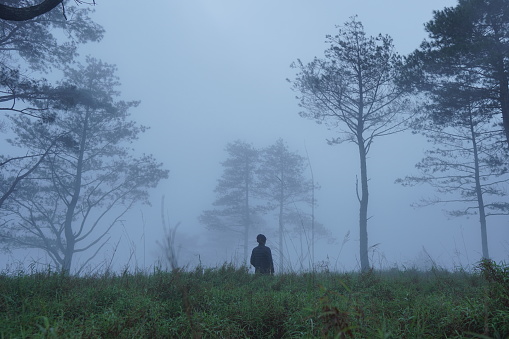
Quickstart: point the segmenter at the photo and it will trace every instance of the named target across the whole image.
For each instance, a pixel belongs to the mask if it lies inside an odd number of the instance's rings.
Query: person
[[[250,260],[251,265],[255,267],[255,273],[264,274],[270,274],[270,275],[274,274],[274,268],[272,256],[271,251],[269,247],[265,246],[266,238],[263,234],[259,234],[256,239],[259,245],[257,247],[253,248]]]

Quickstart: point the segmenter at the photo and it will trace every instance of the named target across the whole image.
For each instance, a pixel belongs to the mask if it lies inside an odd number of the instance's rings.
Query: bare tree
[[[292,66],[300,71],[293,82],[293,89],[299,93],[300,106],[305,109],[300,116],[316,120],[319,124],[325,122],[332,129],[336,129],[341,136],[329,140],[329,144],[337,144],[347,141],[357,145],[360,163],[360,188],[356,189],[359,202],[360,253],[361,270],[369,269],[367,224],[368,220],[368,188],[367,155],[376,138],[396,133],[404,129],[401,114],[404,110],[403,92],[394,83],[402,60],[394,50],[392,39],[388,36],[367,37],[363,25],[354,17],[342,27],[340,27],[337,36],[327,35],[327,42],[331,45],[325,52],[325,59],[316,58],[306,65],[299,60]]]

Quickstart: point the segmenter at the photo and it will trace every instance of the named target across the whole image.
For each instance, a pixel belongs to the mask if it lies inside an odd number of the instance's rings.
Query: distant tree
[[[290,217],[297,213],[297,204],[304,201],[309,202],[313,184],[310,180],[306,179],[304,173],[306,169],[306,159],[296,153],[290,151],[282,139],[278,139],[275,144],[268,147],[262,151],[260,166],[257,172],[256,194],[263,200],[267,202],[267,208],[270,210],[276,210],[278,218],[278,232],[279,240],[278,244],[279,258],[279,270],[284,271],[284,239],[286,231],[285,226]]]
[[[249,249],[249,237],[253,227],[253,221],[256,217],[257,209],[253,201],[254,195],[253,187],[255,178],[255,172],[258,165],[259,153],[252,145],[240,140],[237,140],[227,144],[226,149],[228,157],[222,164],[223,168],[223,173],[215,189],[217,197],[213,204],[214,209],[204,211],[199,218],[200,222],[205,225],[208,229],[223,232],[240,234],[244,244],[244,263],[247,264]]]
[[[376,138],[396,133],[404,129],[402,115],[404,108],[403,91],[396,86],[395,82],[401,63],[401,58],[394,50],[392,39],[388,36],[367,37],[362,24],[354,17],[342,27],[339,27],[338,35],[326,37],[330,47],[326,50],[324,59],[315,58],[311,63],[304,64],[299,60],[292,66],[300,71],[293,82],[293,89],[299,93],[300,106],[305,109],[300,116],[316,120],[319,124],[325,122],[330,128],[338,129],[340,136],[329,141],[330,144],[338,144],[346,141],[356,143],[359,153],[361,186],[357,193],[360,206],[359,216],[360,238],[360,253],[361,271],[369,269],[367,224],[368,220],[368,193],[367,155]]]
[[[422,107],[413,127],[415,131],[422,134],[436,146],[425,152],[425,157],[416,165],[421,175],[411,176],[395,181],[408,187],[418,184],[429,184],[441,194],[433,199],[424,199],[420,205],[451,203],[455,206],[467,206],[451,210],[447,213],[452,216],[478,215],[481,228],[482,255],[485,260],[489,258],[487,235],[487,217],[491,215],[509,215],[509,204],[505,201],[507,184],[509,180],[508,166],[509,156],[500,145],[503,133],[497,128],[492,127],[499,125],[500,120],[485,111],[489,105],[484,98],[478,96],[477,90],[472,90],[472,75],[464,74],[461,81],[438,87],[427,93],[428,104]]]
[[[329,230],[321,223],[313,219],[312,214],[304,212],[304,209],[299,208],[292,211],[290,210],[285,219],[287,227],[285,227],[290,238],[295,239],[299,243],[292,242],[294,252],[298,254],[298,260],[299,268],[301,271],[307,268],[313,270],[315,265],[314,250],[314,246],[317,241],[326,239],[329,244],[333,243],[335,240],[330,230]]]
[[[509,144],[509,0],[459,0],[456,7],[447,7],[440,11],[435,11],[433,19],[424,26],[429,34],[429,39],[424,41],[419,48],[407,58],[407,74],[406,83],[415,86],[419,91],[428,90],[460,81],[466,71],[478,75],[478,81],[468,83],[471,92],[476,92],[475,96],[485,98],[486,109],[478,112],[484,114],[501,113],[505,134],[505,139]]]
[[[15,126],[16,138],[11,141],[12,145],[26,149],[33,154],[42,153],[55,143],[53,150],[42,161],[38,168],[23,181],[9,199],[3,212],[3,220],[10,220],[0,231],[0,239],[7,248],[36,248],[44,250],[62,272],[67,273],[71,271],[74,254],[94,249],[94,253],[82,264],[78,272],[96,255],[107,242],[109,231],[120,222],[123,215],[137,202],[148,202],[148,189],[155,186],[169,174],[149,154],[136,158],[132,156],[129,146],[146,129],[129,120],[129,109],[136,106],[137,102],[114,101],[120,95],[116,89],[119,84],[114,67],[92,58],[87,58],[87,65],[66,69],[62,85],[74,86],[84,93],[69,111],[59,113],[52,124],[41,123],[23,115],[14,115],[12,121]]]
[[[27,21],[42,15],[51,11],[60,4],[62,4],[62,9],[61,16],[66,17],[64,5],[66,1],[62,0],[44,0],[34,5],[32,1],[20,1],[4,0],[2,5],[0,3],[0,19],[12,21]],[[84,1],[79,0],[75,0],[76,3],[84,3]],[[91,0],[94,5],[96,0]]]
[[[43,123],[50,123],[54,121],[56,112],[66,107],[68,108],[84,94],[74,87],[65,85],[53,86],[43,78],[44,73],[56,73],[54,69],[60,69],[71,62],[77,55],[77,48],[79,44],[101,40],[104,30],[92,21],[88,15],[89,10],[70,7],[67,9],[68,21],[61,14],[51,13],[33,20],[22,22],[11,22],[0,20],[0,111],[7,113],[14,112],[38,119]],[[0,207],[23,179],[36,169],[50,150],[49,148],[40,153],[24,153],[16,156],[0,155]],[[10,1],[3,4],[26,5],[26,2]]]

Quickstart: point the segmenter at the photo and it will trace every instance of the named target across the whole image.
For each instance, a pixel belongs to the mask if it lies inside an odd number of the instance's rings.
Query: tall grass
[[[509,267],[503,264],[498,265],[490,261],[482,261],[473,273],[435,269],[424,272],[413,270],[370,271],[366,273],[310,273],[267,276],[249,274],[247,268],[225,264],[216,268],[174,269],[170,271],[155,269],[150,273],[101,274],[82,277],[66,276],[47,271],[32,274],[0,275],[0,338],[268,338],[507,338],[509,334]]]

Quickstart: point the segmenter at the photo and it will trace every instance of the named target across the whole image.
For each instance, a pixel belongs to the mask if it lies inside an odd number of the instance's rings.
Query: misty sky
[[[433,10],[455,5],[454,0],[321,0],[317,1],[289,0],[153,0],[148,2],[117,0],[96,0],[94,19],[106,29],[105,38],[98,44],[86,45],[81,54],[90,54],[118,66],[123,98],[130,100],[141,100],[141,105],[132,111],[134,119],[151,128],[134,147],[140,151],[154,154],[170,171],[170,178],[153,191],[151,208],[137,206],[119,232],[124,240],[129,239],[138,264],[152,265],[160,251],[157,242],[163,234],[160,213],[161,196],[166,195],[166,208],[172,223],[181,222],[177,242],[182,241],[181,257],[183,261],[199,258],[213,264],[231,260],[234,254],[212,246],[210,233],[205,233],[197,218],[202,211],[210,208],[215,196],[213,191],[222,171],[220,163],[226,156],[224,149],[227,143],[239,138],[265,148],[281,136],[292,150],[304,155],[307,147],[316,179],[322,188],[318,193],[317,219],[331,230],[338,242],[331,246],[321,243],[315,259],[328,260],[339,269],[358,269],[358,204],[355,192],[355,179],[359,172],[358,157],[355,144],[327,145],[325,139],[335,135],[324,126],[298,116],[298,103],[287,79],[296,76],[290,65],[296,58],[308,63],[314,56],[323,57],[325,35],[336,33],[335,25],[341,25],[354,15],[362,22],[368,35],[390,34],[399,53],[404,55],[414,50],[425,37],[423,24],[431,19]],[[378,244],[370,256],[374,267],[409,266],[426,262],[423,247],[437,263],[446,267],[473,265],[480,257],[481,247],[478,219],[447,219],[442,210],[444,206],[414,209],[408,205],[434,192],[424,187],[406,188],[393,184],[396,178],[415,173],[414,164],[421,159],[426,144],[420,137],[402,134],[375,140],[368,159],[370,193],[368,233],[370,245]],[[488,219],[489,252],[495,260],[506,260],[509,252],[507,218]],[[340,251],[341,243],[349,230],[351,236]],[[269,237],[267,245],[272,246],[276,240]],[[125,256],[114,259],[121,265]],[[112,246],[104,255],[112,254]],[[256,245],[254,233],[251,246]]]

